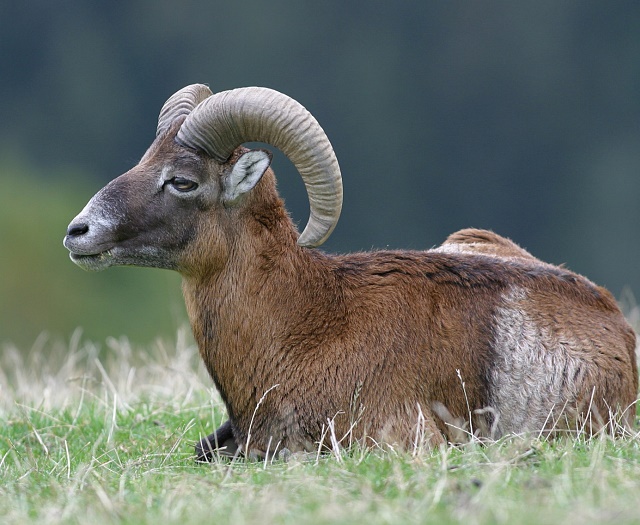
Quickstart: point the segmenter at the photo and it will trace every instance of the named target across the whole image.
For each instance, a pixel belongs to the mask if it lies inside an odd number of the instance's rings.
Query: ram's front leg
[[[233,435],[231,420],[228,420],[219,427],[215,432],[201,440],[195,445],[196,461],[201,462],[212,462],[216,456],[227,456],[232,457],[236,455],[238,450],[238,446]]]

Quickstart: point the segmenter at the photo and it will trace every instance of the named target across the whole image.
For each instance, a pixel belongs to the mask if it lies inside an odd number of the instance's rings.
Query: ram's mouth
[[[80,267],[88,271],[99,271],[105,269],[113,264],[113,256],[110,248],[102,252],[94,254],[83,254],[72,252],[70,252],[70,257],[73,262]]]

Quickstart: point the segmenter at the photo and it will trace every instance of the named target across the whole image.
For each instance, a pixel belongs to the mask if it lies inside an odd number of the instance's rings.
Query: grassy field
[[[640,436],[616,440],[604,437],[587,440],[580,437],[549,442],[543,439],[512,437],[484,446],[471,444],[409,454],[378,450],[356,450],[266,463],[223,460],[212,464],[196,464],[193,459],[193,443],[222,421],[224,410],[185,331],[172,342],[160,342],[148,348],[132,348],[127,340],[108,340],[102,348],[82,340],[79,332],[65,345],[40,339],[27,355],[6,345],[0,358],[0,523],[92,523],[231,523],[300,524],[311,523],[380,524],[425,523],[640,523]]]

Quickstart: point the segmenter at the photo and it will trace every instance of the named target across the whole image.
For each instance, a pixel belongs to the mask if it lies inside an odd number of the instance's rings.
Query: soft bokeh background
[[[79,326],[89,338],[125,335],[140,343],[174,332],[186,320],[177,275],[158,270],[119,268],[87,275],[70,262],[61,243],[67,223],[105,182],[133,166],[153,139],[158,111],[167,97],[188,83],[207,82],[214,91],[249,85],[271,86],[298,99],[318,118],[335,146],[344,177],[345,203],[341,222],[324,249],[341,252],[386,247],[426,248],[441,243],[449,233],[466,226],[489,228],[512,238],[539,257],[583,273],[621,297],[625,290],[640,291],[640,206],[640,3],[632,1],[455,2],[271,0],[219,1],[210,0],[101,2],[27,0],[0,4],[0,343],[11,341],[28,349],[43,331],[66,339]],[[307,205],[302,185],[286,159],[278,155],[274,166],[289,209],[300,224],[307,220]]]

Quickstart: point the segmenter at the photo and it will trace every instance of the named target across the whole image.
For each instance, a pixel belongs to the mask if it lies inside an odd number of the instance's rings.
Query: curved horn
[[[185,87],[174,94],[166,101],[161,110],[159,115],[156,136],[158,136],[167,130],[175,119],[186,116],[201,102],[213,94],[209,88],[202,84],[194,84]]]
[[[342,205],[342,182],[338,162],[328,138],[315,118],[300,103],[285,95],[269,88],[247,87],[218,93],[201,102],[188,116],[178,132],[176,139],[180,144],[204,151],[219,162],[226,162],[236,148],[244,142],[265,142],[280,149],[292,162],[302,177],[307,191],[310,207],[310,218],[298,241],[298,245],[311,247],[320,245],[327,239],[337,224]]]

